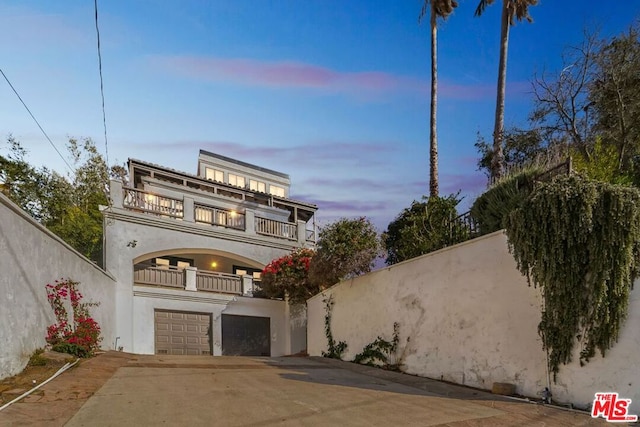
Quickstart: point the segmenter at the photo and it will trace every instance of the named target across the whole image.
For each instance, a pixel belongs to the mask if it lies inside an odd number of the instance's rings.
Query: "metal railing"
[[[479,224],[476,219],[472,216],[470,211],[468,211],[450,220],[449,228],[450,230],[450,237],[453,238],[456,228],[462,225],[462,234],[464,238],[463,240],[468,240],[482,235]],[[565,161],[554,166],[535,176],[533,179],[534,183],[547,182],[558,176],[567,175],[571,175],[573,172],[572,158],[568,157]]]
[[[225,210],[195,203],[194,210],[195,222],[208,224],[243,230],[245,229],[245,214],[233,211]]]
[[[183,218],[184,214],[184,210],[183,201],[131,188],[123,188],[124,194],[123,204],[125,208],[157,215],[175,218]]]
[[[559,164],[539,174],[534,178],[534,182],[547,182],[554,178],[558,176],[565,175],[571,175],[573,171],[572,166],[572,159],[570,156],[566,161]]]
[[[268,219],[259,217],[255,217],[255,231],[259,234],[292,240],[297,240],[297,224]]]
[[[470,211],[469,211],[457,216],[450,225],[450,233],[453,234],[453,229],[457,223],[458,224],[461,225],[465,239],[471,239],[476,237],[480,235],[480,228],[478,223],[474,217],[472,216]]]
[[[177,288],[184,288],[185,284],[184,270],[173,266],[157,265],[153,264],[151,265],[142,265],[134,266],[134,283],[141,284],[165,286]]]
[[[196,289],[199,291],[206,291],[235,294],[242,295],[242,280],[240,276],[230,274],[207,271],[202,271],[198,270],[196,273]]]

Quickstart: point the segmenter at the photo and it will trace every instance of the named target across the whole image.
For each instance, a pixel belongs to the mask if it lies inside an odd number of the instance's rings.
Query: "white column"
[[[123,207],[123,202],[124,198],[122,182],[115,180],[110,180],[110,198],[112,207],[121,208]]]
[[[253,280],[252,276],[248,275],[244,275],[243,277],[242,275],[242,288],[243,296],[252,296],[253,294]]]
[[[195,220],[194,203],[194,199],[189,197],[185,196],[183,200],[183,220],[189,222],[194,222]]]
[[[184,271],[185,271],[186,276],[185,283],[185,290],[190,291],[197,291],[196,282],[196,276],[197,268],[195,267],[189,266],[191,267],[185,267]]]
[[[304,221],[298,220],[297,222],[297,226],[298,242],[300,246],[304,246],[306,243],[306,224]]]
[[[251,234],[255,234],[255,212],[252,210],[246,209],[245,212],[245,229],[246,233]]]

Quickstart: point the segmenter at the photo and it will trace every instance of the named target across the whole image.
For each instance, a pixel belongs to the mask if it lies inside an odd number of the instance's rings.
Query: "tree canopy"
[[[624,32],[612,38],[601,38],[596,34],[586,32],[582,43],[567,48],[562,58],[563,64],[558,72],[544,71],[535,75],[532,82],[534,106],[529,117],[530,129],[516,129],[506,132],[503,147],[507,168],[531,162],[542,155],[554,157],[572,155],[575,169],[589,177],[615,183],[632,183],[640,186],[640,76],[637,71],[640,67],[640,24],[636,24]],[[478,162],[478,168],[488,173],[493,155],[491,147],[480,137],[476,144],[481,156]]]
[[[461,201],[455,193],[445,197],[438,196],[425,198],[421,202],[415,201],[409,207],[404,209],[389,225],[382,237],[383,244],[386,252],[386,264],[390,265],[428,253],[465,240],[467,233],[466,229],[458,218],[456,207]]]
[[[25,210],[32,217],[55,233],[77,250],[94,262],[101,263],[103,225],[99,205],[108,205],[108,176],[124,177],[126,169],[120,165],[108,168],[104,159],[91,139],[70,139],[67,145],[68,152],[75,170],[72,176],[64,176],[45,167],[37,168],[29,164],[26,160],[27,151],[14,137],[10,136],[6,140],[8,151],[6,156],[0,155],[0,191]]]
[[[375,260],[378,256],[380,251],[380,245],[376,229],[369,219],[364,217],[353,219],[340,219],[320,229],[316,254],[312,260],[309,273],[311,282],[321,287],[328,287],[342,280],[371,271]]]
[[[320,229],[316,251],[305,248],[295,250],[290,254],[274,260],[265,267],[262,273],[262,290],[266,296],[283,298],[287,294],[291,304],[304,304],[306,300],[343,279],[356,276],[370,271],[379,252],[379,241],[374,225],[366,218],[362,217],[355,219],[340,219]]]

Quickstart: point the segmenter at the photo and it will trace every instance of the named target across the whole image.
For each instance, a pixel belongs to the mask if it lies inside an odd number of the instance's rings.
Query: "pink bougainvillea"
[[[90,316],[89,308],[99,304],[94,302],[82,302],[83,295],[78,290],[78,282],[68,279],[61,279],[46,285],[47,298],[53,309],[57,322],[51,325],[47,329],[46,341],[51,345],[54,350],[68,353],[83,357],[89,357],[98,349],[101,338],[99,324]],[[68,301],[72,311],[71,316],[68,314],[66,301]]]
[[[308,275],[311,260],[314,255],[314,251],[304,248],[293,251],[290,254],[274,260],[263,269],[261,286],[266,295],[272,297],[284,297],[285,292],[287,294],[291,303],[303,303],[309,298],[320,291],[314,288],[309,282]]]

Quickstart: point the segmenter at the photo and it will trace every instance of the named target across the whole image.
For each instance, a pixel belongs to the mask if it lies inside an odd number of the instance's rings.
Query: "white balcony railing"
[[[138,285],[148,285],[168,287],[183,289],[187,288],[187,280],[186,269],[179,268],[172,266],[168,266],[153,264],[139,264],[134,267],[134,283]],[[193,269],[195,274],[195,289],[191,290],[234,294],[241,295],[243,291],[242,277],[237,275],[201,270],[197,270]]]
[[[147,213],[174,218],[183,218],[184,214],[184,210],[183,201],[130,188],[124,188],[124,196],[123,205],[127,208],[140,211]]]
[[[257,234],[265,235],[297,241],[297,224],[268,219],[259,217],[255,217],[255,230]]]
[[[156,285],[180,288],[184,288],[185,284],[184,271],[176,267],[170,266],[146,265],[139,265],[134,267],[134,282],[138,284]]]
[[[194,202],[194,200],[186,198],[182,200],[151,193],[133,188],[123,188],[122,207],[137,212],[169,218],[245,231],[251,234],[255,234],[293,241],[303,239],[300,243],[308,242],[315,243],[317,238],[315,230],[299,228],[297,223],[286,222],[256,216],[249,209],[244,213],[214,207]]]
[[[206,271],[202,271],[198,270],[196,274],[196,289],[199,291],[206,291],[226,293],[237,294],[242,294],[242,281],[240,276],[229,274]]]
[[[225,210],[198,204],[194,204],[194,210],[195,222],[243,230],[245,229],[245,215],[234,211]]]

